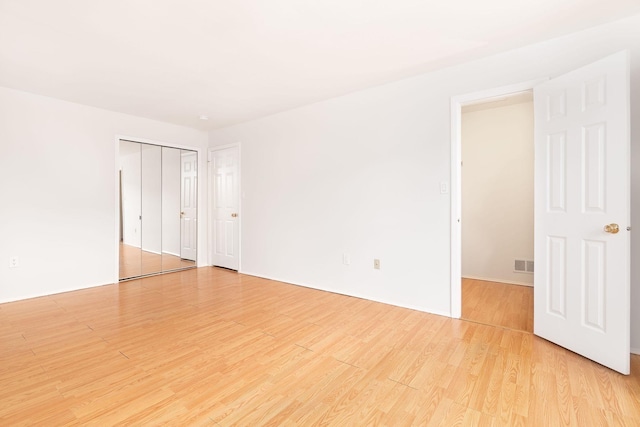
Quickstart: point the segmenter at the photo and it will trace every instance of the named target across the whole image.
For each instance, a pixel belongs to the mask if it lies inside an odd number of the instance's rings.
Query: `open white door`
[[[534,90],[535,132],[535,254],[536,268],[534,294],[534,333],[546,339],[624,374],[630,372],[630,239],[628,229],[630,224],[629,115],[629,61],[627,52],[621,52],[537,86]]]
[[[219,150],[211,151],[210,158],[210,174],[212,182],[212,216],[213,240],[211,258],[211,265],[239,270],[239,200],[238,193],[239,187],[238,146]]]

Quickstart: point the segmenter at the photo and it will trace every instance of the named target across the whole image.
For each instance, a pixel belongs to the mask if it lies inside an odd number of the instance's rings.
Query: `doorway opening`
[[[624,374],[630,372],[629,247],[629,234],[621,234],[616,220],[629,224],[629,198],[630,190],[628,153],[629,149],[629,52],[622,51],[553,78],[520,86],[520,91],[534,88],[535,142],[535,194],[534,231],[535,249],[534,334]],[[451,189],[451,316],[460,318],[462,313],[461,184],[461,106],[471,101],[518,92],[514,90],[494,89],[452,98],[451,108]]]
[[[528,90],[465,103],[461,110],[461,227],[462,319],[533,333],[533,233],[534,193],[533,92]]]
[[[534,162],[533,95],[531,90],[495,97],[473,101],[463,105],[461,111],[461,231],[462,319],[533,333],[534,215]]]
[[[133,140],[118,137],[116,141],[117,191],[117,237],[118,281],[122,281],[192,268],[196,268],[197,224],[197,151],[158,144],[152,141]]]
[[[452,98],[451,110],[452,122],[452,198],[451,223],[452,259],[451,316],[472,321],[532,332],[533,328],[533,271],[535,266],[533,252],[534,148],[533,135],[533,87],[543,80],[538,80],[477,92]]]

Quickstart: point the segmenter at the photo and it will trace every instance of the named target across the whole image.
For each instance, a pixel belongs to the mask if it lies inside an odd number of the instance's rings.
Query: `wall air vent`
[[[515,260],[514,263],[514,272],[527,273],[533,273],[534,271],[534,261],[530,260]]]
[[[534,261],[526,261],[526,272],[533,273],[534,271]]]

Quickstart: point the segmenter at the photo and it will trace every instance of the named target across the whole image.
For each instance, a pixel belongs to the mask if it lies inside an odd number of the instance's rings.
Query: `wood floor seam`
[[[391,378],[387,378],[388,380],[393,382],[395,383],[411,389],[414,390],[418,391],[420,389],[411,386],[411,385],[404,383],[400,381],[395,380]]]

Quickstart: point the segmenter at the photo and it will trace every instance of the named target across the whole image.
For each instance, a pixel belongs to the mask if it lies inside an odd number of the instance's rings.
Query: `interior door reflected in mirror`
[[[119,279],[123,280],[196,267],[197,219],[197,152],[169,147],[121,140],[120,145],[119,171],[120,183],[120,243],[120,264]]]
[[[181,219],[180,223],[181,227],[181,248],[180,253],[183,260],[195,263],[196,259],[197,233],[197,153],[192,151],[185,150],[181,150],[181,200],[180,215]]]
[[[197,160],[197,152],[167,147],[162,147],[162,270],[166,272],[195,266],[196,254],[194,246],[193,253],[183,253],[183,242],[185,238],[183,229],[184,215],[184,196],[185,180],[189,183],[194,179],[190,176],[186,176],[183,172],[183,152]],[[189,187],[190,183],[185,185]]]

